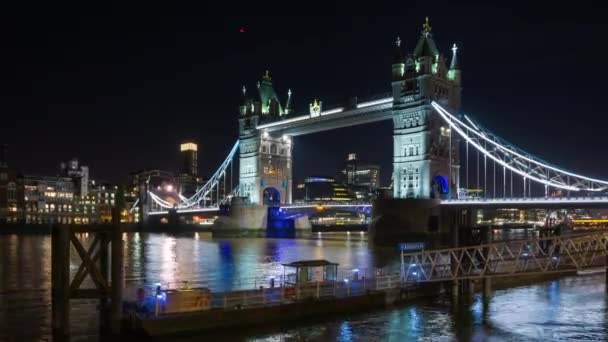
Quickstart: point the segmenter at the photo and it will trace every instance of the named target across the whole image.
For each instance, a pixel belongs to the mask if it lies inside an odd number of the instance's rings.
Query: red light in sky
[[[240,34],[241,33],[245,33],[245,28],[243,27],[239,29]]]

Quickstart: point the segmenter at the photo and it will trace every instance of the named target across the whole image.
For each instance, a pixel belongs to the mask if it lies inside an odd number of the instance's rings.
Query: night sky
[[[605,105],[608,70],[605,50],[606,22],[602,12],[579,1],[566,7],[506,3],[502,6],[485,2],[427,1],[417,5],[412,2],[368,2],[368,6],[326,3],[295,6],[293,2],[225,2],[225,8],[180,5],[167,1],[160,3],[149,2],[133,5],[104,3],[69,5],[47,4],[3,10],[1,23],[0,142],[9,144],[9,166],[29,174],[56,174],[59,162],[76,156],[91,167],[92,178],[125,182],[130,172],[144,168],[179,169],[178,143],[187,138],[198,140],[201,175],[209,175],[220,163],[236,139],[240,89],[245,84],[252,92],[265,69],[269,69],[276,89],[283,101],[288,88],[292,88],[296,109],[303,113],[314,96],[328,105],[353,95],[361,97],[390,91],[391,51],[397,33],[410,53],[414,49],[425,16],[429,16],[436,44],[447,55],[453,42],[458,43],[463,76],[463,110],[512,143],[558,165],[593,177],[608,178],[605,159],[607,116]],[[348,152],[354,152],[364,161],[382,164],[385,186],[391,176],[392,122],[373,124],[295,138],[295,180],[311,174],[333,174]]]

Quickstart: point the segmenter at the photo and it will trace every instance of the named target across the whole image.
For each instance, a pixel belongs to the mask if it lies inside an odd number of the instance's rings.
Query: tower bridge
[[[233,203],[232,214],[254,217],[238,224],[263,227],[267,207],[295,207],[292,203],[294,137],[302,135],[384,120],[393,120],[393,145],[380,147],[393,149],[392,191],[391,198],[380,198],[373,205],[376,212],[392,219],[391,224],[407,231],[426,232],[436,225],[433,218],[446,217],[441,211],[458,213],[472,208],[573,208],[608,207],[608,182],[565,170],[516,147],[461,112],[461,83],[462,71],[458,62],[457,47],[453,45],[449,59],[437,48],[427,19],[412,51],[406,54],[399,38],[394,42],[389,95],[380,93],[372,99],[360,101],[354,98],[332,108],[324,108],[321,100],[313,98],[306,113],[297,112],[292,108],[294,93],[289,89],[283,102],[275,90],[270,73],[266,72],[252,92],[243,87],[238,120],[239,124],[238,139],[214,175],[191,198],[180,197],[181,202],[168,201],[152,189],[148,189],[147,201],[139,201],[149,215],[164,215],[173,209],[179,214],[219,211],[220,204]],[[481,195],[473,198],[464,189],[481,189]],[[233,184],[233,163],[238,157],[238,168],[234,173],[238,177]]]

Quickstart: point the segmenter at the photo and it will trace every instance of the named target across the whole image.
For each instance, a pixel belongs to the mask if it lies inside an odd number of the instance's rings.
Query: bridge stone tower
[[[401,39],[396,39],[392,70],[393,120],[394,124],[393,198],[416,198],[423,199],[456,197],[459,185],[459,143],[457,137],[452,135],[449,127],[432,108],[431,102],[435,101],[449,110],[456,111],[461,107],[461,72],[457,60],[455,44],[449,70],[445,58],[438,50],[432,36],[427,17],[413,54],[404,55],[401,50]]]
[[[262,123],[277,120],[291,112],[292,108],[291,89],[288,93],[286,103],[282,105],[273,87],[270,75],[267,70],[261,81],[257,83],[257,94],[253,97],[248,96],[246,88],[243,86],[243,96],[239,111],[240,167],[240,191],[242,196],[247,196],[251,204],[258,205],[270,205],[291,203],[292,197],[292,149],[293,145],[291,137],[275,133],[271,134],[262,130],[255,128]]]

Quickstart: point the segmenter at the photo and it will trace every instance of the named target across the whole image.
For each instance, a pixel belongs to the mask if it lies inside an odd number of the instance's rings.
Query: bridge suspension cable
[[[226,178],[228,169],[230,168],[231,183],[232,185],[232,163],[239,146],[239,141],[237,140],[226,158],[210,179],[202,186],[198,188],[195,194],[189,198],[187,198],[181,194],[179,194],[180,202],[179,204],[173,204],[161,198],[157,195],[150,191],[148,191],[149,196],[159,207],[167,209],[188,209],[200,205],[202,202],[206,207],[207,197],[211,195],[210,202],[220,203],[220,184],[223,184],[224,200],[226,197]],[[235,193],[234,190],[231,194]]]
[[[477,182],[479,187],[479,154],[484,156],[484,176],[486,172],[486,157],[503,166],[503,175],[506,175],[506,168],[511,172],[511,192],[513,192],[513,172],[523,177],[524,196],[530,197],[532,181],[545,185],[545,194],[548,195],[548,187],[571,191],[587,191],[596,192],[606,190],[608,186],[608,181],[596,179],[570,172],[550,164],[514,146],[503,139],[476,124],[469,118],[465,116],[466,123],[447,111],[436,102],[432,102],[432,106],[439,114],[464,140],[478,151],[477,166],[478,171]]]

